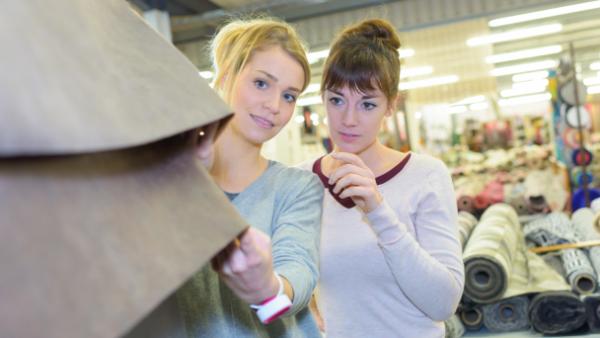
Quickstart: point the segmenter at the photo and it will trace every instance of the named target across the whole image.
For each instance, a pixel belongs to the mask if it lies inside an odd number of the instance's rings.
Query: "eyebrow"
[[[362,99],[370,99],[379,97],[379,95],[365,95],[360,98]],[[328,90],[340,96],[345,97],[345,95],[337,91],[330,89]]]
[[[262,73],[269,78],[275,82],[278,82],[279,80],[278,78],[271,74],[267,72],[262,70],[257,70]],[[293,87],[288,87],[288,91],[289,90],[295,91],[299,93],[302,91],[300,89]]]

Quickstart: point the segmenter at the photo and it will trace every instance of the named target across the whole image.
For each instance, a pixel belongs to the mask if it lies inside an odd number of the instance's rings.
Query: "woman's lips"
[[[251,114],[250,115],[251,117],[256,124],[261,127],[265,129],[270,129],[274,127],[274,123],[267,119],[262,117]]]
[[[338,131],[338,133],[343,142],[350,143],[354,141],[360,137],[360,135],[356,134]]]

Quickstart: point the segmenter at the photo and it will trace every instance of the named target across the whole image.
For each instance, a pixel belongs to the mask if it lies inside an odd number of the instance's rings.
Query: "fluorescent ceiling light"
[[[512,89],[518,90],[527,88],[536,87],[547,87],[549,83],[549,79],[538,79],[536,80],[512,83]]]
[[[599,77],[591,78],[587,78],[583,80],[584,85],[588,86],[599,85],[600,85],[600,75]]]
[[[591,86],[593,87],[588,87],[587,90],[587,94],[599,94],[600,92],[600,86]]]
[[[479,111],[488,109],[489,105],[487,102],[480,102],[478,103],[474,103],[469,105],[469,110],[474,111]]]
[[[399,55],[400,59],[412,57],[415,53],[414,49],[410,49],[409,48],[405,49],[398,49]]]
[[[212,71],[199,71],[199,75],[203,78],[205,79],[209,79],[213,78],[214,74]]]
[[[544,92],[546,90],[546,86],[536,86],[532,87],[515,89],[514,88],[502,90],[500,93],[501,97],[507,98],[508,97],[522,96],[523,95],[538,93]]]
[[[517,74],[512,77],[512,81],[515,82],[522,82],[534,80],[547,78],[549,76],[549,72],[546,70],[542,71],[539,71]]]
[[[451,75],[447,76],[437,77],[427,79],[404,82],[400,82],[399,89],[402,90],[406,90],[426,87],[447,84],[454,83],[459,81],[459,77],[456,75]]]
[[[555,33],[562,30],[562,24],[547,24],[549,25],[544,25],[527,28],[516,29],[500,33],[493,34],[472,38],[467,40],[467,45],[472,47],[477,46],[521,39]]]
[[[421,67],[417,67],[411,68],[401,69],[400,74],[400,79],[424,75],[428,75],[432,73],[433,73],[433,67],[429,66],[425,66]]]
[[[479,96],[468,97],[466,98],[451,104],[452,105],[467,105],[481,102],[485,101],[485,96],[481,95],[477,95]]]
[[[590,69],[593,70],[600,70],[600,62],[595,62],[591,64],[590,65]]]
[[[523,105],[533,103],[548,101],[551,99],[551,94],[547,92],[546,93],[540,94],[532,95],[517,97],[506,99],[499,99],[498,104],[505,107]]]
[[[512,24],[519,23],[552,17],[586,11],[600,8],[600,1],[591,1],[587,2],[564,6],[517,15],[491,20],[488,24],[491,27],[498,27]]]
[[[320,90],[320,84],[318,83],[312,83],[308,85],[304,92],[304,94],[308,93],[319,92]]]
[[[324,49],[326,50],[322,50],[313,52],[309,52],[307,55],[308,60],[310,64],[311,64],[315,63],[321,59],[326,58],[329,54],[329,49]]]
[[[486,63],[498,63],[517,60],[522,59],[555,54],[562,52],[562,47],[559,45],[553,45],[544,47],[530,49],[507,53],[492,55],[485,58]]]
[[[510,75],[527,71],[540,70],[546,69],[553,68],[557,67],[558,62],[554,60],[545,60],[536,62],[521,64],[497,68],[494,69],[489,73],[493,76],[499,76]]]
[[[305,106],[317,104],[321,104],[322,103],[322,99],[320,95],[314,95],[316,96],[311,96],[307,97],[299,98],[297,102],[297,106]]]

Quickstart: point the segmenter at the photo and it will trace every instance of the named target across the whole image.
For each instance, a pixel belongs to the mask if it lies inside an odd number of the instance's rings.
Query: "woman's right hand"
[[[279,282],[274,272],[273,268],[271,242],[269,236],[257,229],[250,227],[240,236],[239,240],[234,241],[213,260],[213,267],[220,275],[222,279],[236,295],[249,304],[258,304],[267,299],[276,295],[279,289]]]

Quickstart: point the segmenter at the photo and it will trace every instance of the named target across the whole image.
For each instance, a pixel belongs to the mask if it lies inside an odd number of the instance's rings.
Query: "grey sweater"
[[[275,271],[286,278],[291,284],[294,290],[293,306],[285,317],[265,326],[257,318],[255,314],[246,303],[237,298],[210,267],[206,266],[179,290],[177,294],[180,310],[184,316],[189,337],[321,337],[318,328],[306,306],[318,279],[318,248],[320,237],[320,227],[323,190],[317,177],[311,173],[295,168],[289,168],[279,163],[271,161],[267,170],[245,190],[235,197],[232,202],[250,225],[263,231],[271,236]]]

